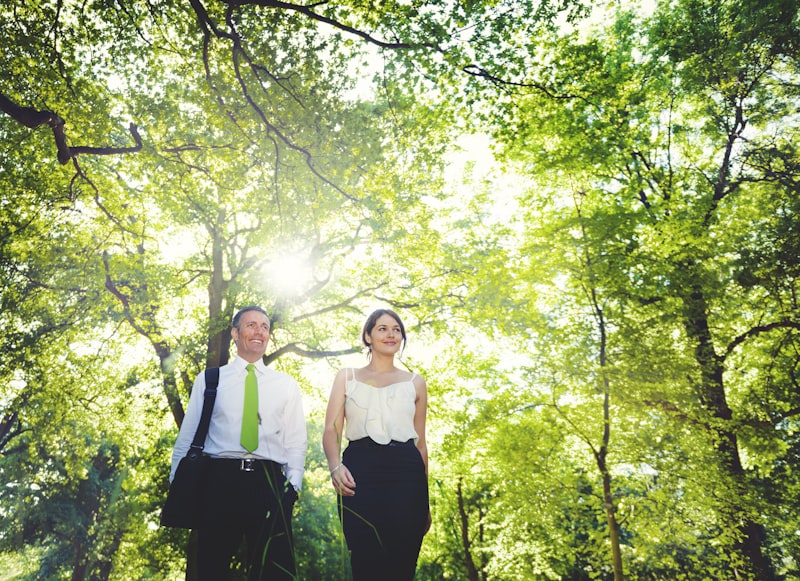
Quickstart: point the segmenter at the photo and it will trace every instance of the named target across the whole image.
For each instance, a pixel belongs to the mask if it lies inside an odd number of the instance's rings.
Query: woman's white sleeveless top
[[[346,370],[345,409],[346,420],[345,424],[346,436],[351,441],[368,437],[380,444],[387,444],[392,440],[404,442],[412,438],[416,444],[418,438],[414,425],[416,392],[413,382],[415,373],[407,380],[380,387],[373,386],[356,379],[354,369]]]

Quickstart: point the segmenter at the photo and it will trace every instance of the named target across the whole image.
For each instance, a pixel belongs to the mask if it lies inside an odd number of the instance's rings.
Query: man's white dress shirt
[[[299,386],[291,376],[268,368],[261,359],[254,363],[258,383],[259,437],[257,449],[250,454],[240,445],[242,414],[247,361],[236,355],[234,360],[220,368],[219,385],[203,453],[220,458],[251,458],[271,460],[284,466],[284,473],[296,490],[301,490],[307,446],[307,432]],[[200,419],[204,399],[205,381],[203,372],[195,380],[183,422],[173,450],[170,483],[174,477],[179,462],[188,452]]]

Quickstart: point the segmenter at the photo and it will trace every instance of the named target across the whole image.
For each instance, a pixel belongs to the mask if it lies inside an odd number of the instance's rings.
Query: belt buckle
[[[241,458],[240,471],[251,472],[255,471],[255,460],[247,458]]]

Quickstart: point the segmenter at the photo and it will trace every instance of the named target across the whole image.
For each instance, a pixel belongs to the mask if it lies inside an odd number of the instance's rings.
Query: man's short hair
[[[267,317],[268,322],[271,324],[270,318],[268,314],[265,309],[259,306],[255,305],[249,305],[251,306],[246,306],[237,311],[233,317],[231,324],[232,327],[238,329],[241,318],[243,314],[249,311],[255,311],[259,312],[263,314]]]

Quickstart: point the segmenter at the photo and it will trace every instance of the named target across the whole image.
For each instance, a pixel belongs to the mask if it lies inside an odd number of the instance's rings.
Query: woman
[[[326,414],[323,442],[334,488],[337,493],[345,537],[350,553],[354,581],[412,581],[422,540],[430,525],[427,478],[428,457],[425,436],[427,401],[427,386],[423,377],[395,367],[395,357],[404,348],[406,340],[405,328],[399,316],[391,310],[380,309],[369,315],[362,332],[362,340],[368,351],[368,365],[358,369],[346,368],[339,371],[334,379]],[[339,460],[343,433],[350,442]]]

